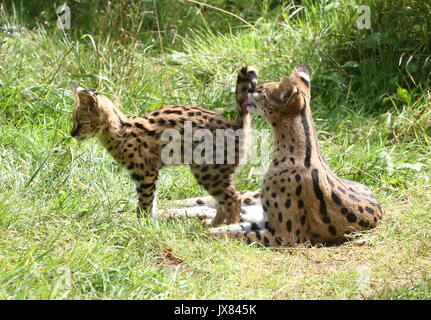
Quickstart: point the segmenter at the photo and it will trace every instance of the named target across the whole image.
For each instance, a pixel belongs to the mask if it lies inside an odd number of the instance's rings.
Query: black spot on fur
[[[331,195],[332,199],[334,202],[335,203],[340,206],[342,205],[342,202],[339,196],[333,191],[332,191]]]
[[[156,132],[154,130],[150,130],[146,129],[143,125],[139,123],[135,123],[135,127],[144,131],[145,133],[146,134],[150,136],[154,136]]]
[[[346,217],[348,222],[353,223],[357,221],[357,218],[355,214],[351,212],[346,216],[348,217]]]
[[[365,207],[365,210],[369,213],[374,214],[375,212],[375,210],[371,208],[367,207]]]
[[[256,237],[260,242],[262,238],[259,230],[256,230],[255,233]]]
[[[368,199],[368,203],[373,206],[379,208],[379,206],[376,202],[370,201]]]
[[[337,189],[344,194],[346,193],[346,189],[345,191],[342,187],[338,186]]]
[[[313,169],[311,174],[312,176],[313,188],[316,195],[316,197],[320,202],[320,206],[319,210],[321,214],[326,215],[327,215],[327,209],[322,190],[321,189],[319,183],[319,172],[317,169]]]
[[[304,203],[303,200],[298,200],[298,208],[300,209],[304,207]]]
[[[154,184],[152,183],[148,183],[150,184],[142,184],[141,183],[140,188],[144,189],[153,188],[154,186]]]
[[[363,227],[366,228],[370,227],[369,226],[369,222],[363,221],[365,220],[360,220],[358,224]]]
[[[142,175],[140,175],[136,173],[132,173],[131,176],[132,179],[136,181],[143,180],[145,177]]]
[[[333,236],[337,235],[337,233],[335,227],[331,225],[329,225],[328,230]]]
[[[223,193],[223,190],[214,190],[216,191],[211,191],[211,195],[213,196],[217,196]]]
[[[350,187],[349,186],[349,190],[352,192],[357,194],[358,192],[352,188]]]
[[[256,223],[252,223],[251,226],[251,230],[254,231],[258,230],[259,228],[257,224]]]
[[[222,181],[216,181],[210,185],[212,186],[210,187],[214,188],[219,186],[221,182]]]
[[[326,216],[323,216],[322,221],[327,224],[329,224],[331,221],[330,217],[328,215],[324,215]]]
[[[182,113],[182,111],[180,110],[165,110],[164,113],[167,114],[176,114],[181,115]]]
[[[252,203],[252,200],[250,198],[246,198],[245,200],[244,198],[244,203],[248,205]]]
[[[304,225],[306,221],[306,216],[304,215],[302,215],[300,219],[301,225]]]
[[[286,223],[287,231],[290,232],[291,232],[292,225],[292,221],[289,219]]]
[[[359,201],[361,200],[354,195],[350,194],[347,196],[351,199],[356,202],[361,202]]]
[[[281,246],[283,242],[282,238],[280,237],[276,237],[275,240],[276,244]]]
[[[302,188],[302,186],[300,185],[298,185],[295,192],[297,196],[300,196]]]

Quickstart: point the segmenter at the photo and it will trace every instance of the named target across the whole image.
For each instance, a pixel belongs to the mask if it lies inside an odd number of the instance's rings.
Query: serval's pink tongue
[[[242,112],[247,113],[249,113],[249,110],[248,112],[247,108],[249,105],[249,101],[248,97],[245,97],[240,104],[240,105]]]

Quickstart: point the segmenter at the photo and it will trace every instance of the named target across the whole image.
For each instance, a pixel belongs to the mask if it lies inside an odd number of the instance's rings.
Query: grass
[[[318,3],[311,0],[295,7],[291,2],[263,1],[262,7],[242,1],[224,8],[254,24],[250,28],[237,19],[189,3],[182,5],[177,25],[168,19],[179,8],[169,8],[167,1],[158,2],[159,26],[166,30],[160,39],[153,21],[143,25],[118,18],[117,25],[130,22],[128,40],[116,34],[102,17],[91,25],[79,19],[76,27],[64,33],[43,23],[45,12],[33,19],[22,6],[13,11],[5,2],[6,13],[0,17],[3,24],[28,26],[21,32],[0,34],[0,299],[431,299],[431,218],[430,148],[431,122],[429,73],[430,69],[429,19],[411,29],[403,27],[411,21],[408,12],[398,24],[389,26],[393,12],[403,9],[380,2],[372,9],[374,29],[361,31],[345,26],[354,23],[355,6],[353,1],[331,1]],[[246,64],[255,64],[261,71],[260,82],[277,80],[297,63],[308,63],[313,74],[312,84],[314,117],[324,156],[338,175],[365,183],[373,189],[385,212],[385,218],[377,229],[357,235],[360,240],[333,247],[265,249],[239,242],[211,238],[197,221],[184,219],[173,221],[136,220],[134,212],[135,189],[126,173],[119,168],[95,140],[80,145],[70,137],[73,97],[67,88],[73,83],[103,92],[112,97],[129,114],[142,114],[165,104],[191,104],[215,110],[230,118],[235,116],[234,96],[235,70]],[[169,200],[205,195],[185,166],[162,170],[157,193],[162,206]],[[259,187],[262,175],[250,175],[253,165],[246,165],[236,177],[238,190],[253,190]],[[267,123],[255,116],[254,128],[267,129]],[[400,43],[403,29],[413,33],[407,42]],[[139,10],[154,9],[148,0]],[[106,8],[108,17],[122,10]],[[212,5],[223,6],[222,1],[211,1]],[[427,12],[425,7],[416,12]]]

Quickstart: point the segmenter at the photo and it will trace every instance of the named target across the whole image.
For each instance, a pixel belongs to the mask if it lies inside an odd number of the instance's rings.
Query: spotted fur
[[[294,243],[331,243],[341,241],[347,233],[374,228],[382,217],[381,208],[368,187],[356,182],[341,179],[334,174],[324,160],[319,150],[310,107],[310,78],[308,70],[305,66],[301,65],[296,67],[289,77],[282,77],[280,82],[267,83],[257,87],[256,92],[249,94],[250,105],[249,110],[261,114],[273,128],[274,140],[274,159],[265,176],[261,189],[262,204],[264,212],[265,227],[252,229],[240,224],[210,229],[215,234],[244,239],[248,242],[259,242],[269,246],[288,245]]]
[[[181,134],[181,139],[173,142],[181,146],[181,155],[189,147],[193,148],[198,144],[185,137],[185,121],[191,121],[193,133],[198,129],[207,129],[216,135],[215,129],[250,129],[250,115],[246,109],[248,105],[248,91],[256,87],[257,70],[251,67],[243,67],[238,74],[236,90],[237,112],[237,120],[228,120],[215,112],[192,106],[174,105],[164,106],[142,117],[124,115],[112,102],[109,98],[102,94],[74,86],[72,90],[78,100],[73,113],[73,127],[71,135],[81,141],[96,136],[114,159],[129,171],[131,177],[135,183],[138,196],[138,203],[137,214],[151,211],[152,215],[156,215],[155,200],[156,183],[160,169],[165,165],[161,160],[161,154],[163,147],[170,141],[162,141],[161,136],[165,129],[177,129]],[[247,149],[248,136],[245,130],[244,145],[239,145],[239,137],[235,137],[235,160],[233,164],[226,164],[226,150],[224,156],[225,164],[216,164],[216,150],[214,150],[213,164],[196,164],[192,158],[191,169],[199,184],[205,188],[217,203],[217,212],[212,221],[212,225],[218,225],[224,222],[231,223],[238,222],[240,214],[240,198],[232,184],[233,175]]]

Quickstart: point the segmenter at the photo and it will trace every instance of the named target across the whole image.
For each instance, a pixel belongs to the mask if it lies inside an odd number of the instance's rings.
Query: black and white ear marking
[[[310,78],[308,74],[304,72],[299,72],[298,75],[307,87],[308,88],[310,88]]]

